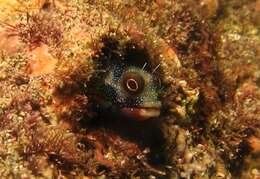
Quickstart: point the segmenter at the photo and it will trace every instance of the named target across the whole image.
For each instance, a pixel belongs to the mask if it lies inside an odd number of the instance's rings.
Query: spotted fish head
[[[160,114],[161,102],[159,101],[157,87],[153,75],[141,68],[133,66],[129,66],[123,64],[119,65],[115,65],[109,70],[107,75],[104,79],[104,94],[106,95],[106,99],[110,101],[112,105],[116,106],[122,114],[131,118],[138,120],[144,120],[159,116]]]

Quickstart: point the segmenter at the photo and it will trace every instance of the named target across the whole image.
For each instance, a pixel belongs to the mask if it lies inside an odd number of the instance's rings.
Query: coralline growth
[[[128,1],[122,0],[101,1],[89,0],[14,0],[10,1],[0,0],[0,172],[0,177],[6,178],[144,178],[260,178],[260,132],[259,47],[260,43],[259,26],[259,1],[253,0],[195,0],[162,0],[150,1],[132,0]]]

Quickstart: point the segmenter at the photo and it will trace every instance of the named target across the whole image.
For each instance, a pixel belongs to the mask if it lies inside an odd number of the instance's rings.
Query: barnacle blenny
[[[158,97],[159,88],[159,84],[155,77],[155,73],[160,65],[158,65],[154,70],[149,70],[148,60],[149,58],[145,49],[140,49],[132,44],[131,46],[131,50],[128,49],[117,57],[109,57],[106,47],[103,48],[102,55],[100,55],[100,60],[106,60],[105,65],[103,63],[104,74],[100,74],[103,78],[97,77],[100,79],[94,87],[94,91],[95,90],[99,91],[98,100],[94,101],[100,107],[115,113],[120,113],[126,117],[127,117],[140,121],[160,116],[161,102]]]
[[[260,139],[259,122],[260,111],[259,68],[259,1],[253,0],[86,0],[0,0],[0,178],[152,178],[259,178],[260,169],[259,148]]]

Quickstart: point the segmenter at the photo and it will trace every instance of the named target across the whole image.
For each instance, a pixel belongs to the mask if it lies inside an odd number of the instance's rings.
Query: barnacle
[[[0,178],[83,178],[87,177],[120,178],[258,178],[260,173],[259,158],[260,125],[259,56],[259,45],[260,41],[258,17],[259,9],[259,2],[255,0],[184,0],[129,1],[121,0],[101,1],[87,0],[11,0],[0,0],[0,169]]]

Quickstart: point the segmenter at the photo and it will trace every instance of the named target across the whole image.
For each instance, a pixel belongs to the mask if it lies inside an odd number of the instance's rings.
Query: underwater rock
[[[256,178],[260,177],[259,152],[260,131],[259,48],[260,42],[258,16],[258,1],[188,0],[127,1],[123,0],[100,1],[88,0],[11,0],[0,0],[0,165],[0,178]]]

